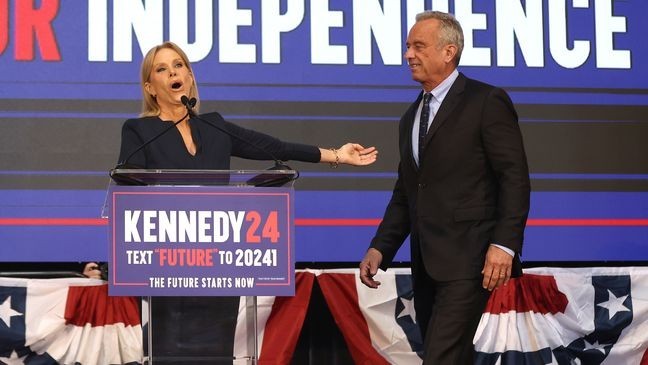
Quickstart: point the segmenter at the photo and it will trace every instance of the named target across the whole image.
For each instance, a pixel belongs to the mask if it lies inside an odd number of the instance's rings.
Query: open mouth
[[[171,86],[172,89],[175,90],[176,90],[182,87],[182,83],[180,82],[174,82]]]

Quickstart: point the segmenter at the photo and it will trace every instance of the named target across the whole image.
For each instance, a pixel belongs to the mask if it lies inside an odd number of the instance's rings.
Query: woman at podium
[[[332,167],[342,164],[361,166],[376,162],[377,150],[373,147],[366,148],[356,143],[347,143],[339,148],[327,149],[305,144],[285,142],[269,135],[241,127],[227,121],[217,112],[198,114],[200,104],[195,76],[188,58],[182,49],[173,43],[166,42],[151,49],[144,58],[141,67],[141,87],[143,94],[142,111],[139,118],[126,120],[122,129],[121,146],[118,168],[132,167],[150,169],[202,169],[229,170],[231,156],[257,160],[273,160],[280,166],[280,161],[293,160],[297,161],[330,163]]]
[[[283,169],[282,161],[292,160],[296,161],[329,163],[333,167],[343,164],[362,166],[371,164],[376,161],[378,151],[373,147],[366,148],[356,143],[347,143],[338,148],[327,149],[305,144],[285,142],[269,135],[241,127],[227,121],[217,112],[198,114],[200,103],[195,75],[185,52],[173,42],[166,42],[152,48],[144,57],[141,68],[142,111],[139,118],[129,119],[123,124],[119,162],[117,168],[212,170],[230,170],[230,156],[259,160],[274,160],[276,168]],[[105,266],[90,261],[82,270],[85,276],[98,279],[106,276]]]

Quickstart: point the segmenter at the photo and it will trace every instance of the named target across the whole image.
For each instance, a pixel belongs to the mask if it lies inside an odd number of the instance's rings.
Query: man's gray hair
[[[460,24],[452,14],[436,11],[425,11],[416,15],[416,22],[431,19],[435,19],[439,21],[440,25],[440,42],[439,46],[444,46],[449,44],[453,44],[457,46],[457,53],[455,57],[456,65],[458,65],[461,57],[464,45],[464,40],[462,28]]]

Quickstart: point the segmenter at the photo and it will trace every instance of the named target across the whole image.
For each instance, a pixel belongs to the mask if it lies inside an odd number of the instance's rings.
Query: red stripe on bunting
[[[66,303],[65,315],[66,323],[82,327],[89,323],[92,327],[97,327],[122,323],[126,326],[133,326],[140,325],[140,316],[138,304],[135,297],[123,296],[108,296],[108,284],[93,286],[71,286],[68,290],[68,295]]]
[[[311,273],[299,272],[296,275],[296,281],[295,296],[289,297],[276,297],[272,309],[271,313],[265,325],[263,341],[258,363],[260,365],[275,365],[290,364],[300,335],[307,312],[310,300],[315,275]]]
[[[501,314],[513,311],[520,313],[525,312],[531,312],[543,314],[549,314],[564,313],[568,303],[567,296],[559,290],[554,276],[545,275],[525,274],[522,277],[511,279],[506,285],[498,287],[492,292],[484,312],[494,314]]]
[[[345,339],[346,344],[353,359],[355,364],[389,365],[389,364],[376,350],[372,345],[369,328],[359,307],[359,302],[355,279],[355,275],[349,274],[328,274],[324,273],[319,275],[317,279],[325,299],[332,314]]]

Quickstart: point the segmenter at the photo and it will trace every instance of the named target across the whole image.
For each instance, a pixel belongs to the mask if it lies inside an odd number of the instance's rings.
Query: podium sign
[[[261,295],[288,296],[294,295],[294,262],[293,189],[284,187],[172,186],[126,186],[112,185],[108,194],[110,255],[109,295],[164,296],[257,296]]]

